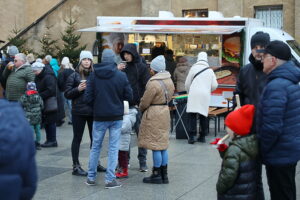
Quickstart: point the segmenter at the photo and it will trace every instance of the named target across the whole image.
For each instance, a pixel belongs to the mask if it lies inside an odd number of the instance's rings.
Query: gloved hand
[[[225,152],[227,150],[228,146],[227,144],[221,143],[223,144],[219,144],[217,148],[220,152]]]

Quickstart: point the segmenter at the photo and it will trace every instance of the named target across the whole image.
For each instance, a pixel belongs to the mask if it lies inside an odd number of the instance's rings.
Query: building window
[[[182,10],[182,16],[185,17],[208,17],[208,9],[189,9],[185,10]]]
[[[282,5],[278,5],[280,6],[255,6],[255,18],[260,19],[264,22],[264,26],[269,27],[281,29],[283,28],[283,20]]]

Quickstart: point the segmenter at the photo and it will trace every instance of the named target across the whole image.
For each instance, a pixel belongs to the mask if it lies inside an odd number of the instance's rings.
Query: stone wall
[[[60,36],[67,26],[64,20],[69,19],[71,14],[72,18],[77,20],[77,29],[92,27],[96,26],[96,16],[111,16],[115,15],[122,16],[140,16],[140,4],[139,0],[134,0],[131,6],[128,6],[128,0],[117,0],[113,1],[95,0],[84,1],[76,0],[69,0],[58,9],[56,10],[28,32],[25,37],[30,37],[29,41],[28,39],[29,46],[34,47],[35,51],[40,51],[40,44],[37,40],[47,33],[47,27],[51,27],[49,32],[52,39],[58,39],[61,44]],[[95,42],[96,34],[93,32],[81,32],[81,44],[87,44],[87,50],[91,50],[94,40]]]

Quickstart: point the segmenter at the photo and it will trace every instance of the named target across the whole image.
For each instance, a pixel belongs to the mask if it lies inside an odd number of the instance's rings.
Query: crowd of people
[[[32,54],[26,55],[19,52],[16,46],[9,47],[7,59],[1,65],[0,80],[5,100],[0,100],[0,113],[9,112],[5,120],[15,116],[15,122],[23,125],[13,127],[10,121],[0,128],[1,133],[0,140],[9,135],[5,140],[9,141],[7,145],[13,145],[17,138],[24,141],[18,148],[2,156],[0,162],[10,162],[11,168],[0,164],[0,169],[8,176],[0,177],[0,193],[8,196],[21,195],[23,199],[31,199],[36,188],[36,169],[34,157],[34,142],[36,150],[58,146],[56,135],[57,126],[63,125],[65,116],[73,128],[73,136],[71,148],[73,166],[72,175],[85,176],[87,185],[96,185],[97,172],[105,172],[105,188],[113,188],[122,186],[117,178],[129,178],[128,169],[130,161],[130,149],[131,133],[135,132],[138,138],[138,159],[140,172],[147,172],[147,150],[152,150],[153,166],[151,175],[143,179],[143,183],[168,184],[168,157],[169,135],[172,124],[169,105],[175,92],[188,95],[187,110],[189,120],[188,127],[188,143],[200,142],[205,143],[208,132],[208,112],[211,92],[218,87],[216,76],[208,63],[207,52],[199,52],[196,63],[191,66],[185,57],[179,57],[175,62],[172,50],[163,48],[153,49],[152,59],[149,67],[142,56],[138,52],[135,44],[125,44],[124,34],[112,33],[109,38],[112,47],[104,49],[99,63],[94,63],[92,52],[85,50],[80,53],[78,66],[74,67],[67,56],[59,62],[50,55],[35,59]],[[239,74],[235,93],[239,95],[241,107],[237,106],[226,118],[225,123],[232,142],[215,142],[223,160],[216,188],[219,199],[264,199],[262,180],[262,164],[266,165],[266,171],[272,199],[296,199],[295,171],[300,155],[300,118],[298,110],[300,106],[300,70],[291,60],[291,52],[289,47],[281,41],[271,41],[268,33],[258,32],[251,39],[251,53],[248,65],[242,67]],[[86,124],[87,124],[90,140],[90,151],[88,169],[84,170],[79,161],[80,147]],[[107,169],[99,163],[103,140],[108,129],[109,136]],[[6,183],[15,184],[19,194],[6,190]],[[17,171],[19,164],[30,167],[30,171]],[[41,128],[45,129],[46,141],[41,144]],[[28,149],[19,156],[15,156],[23,148]],[[3,152],[9,152],[5,145],[0,147]],[[21,126],[25,134],[16,133]],[[196,130],[199,119],[199,131]],[[195,139],[198,131],[199,137]]]

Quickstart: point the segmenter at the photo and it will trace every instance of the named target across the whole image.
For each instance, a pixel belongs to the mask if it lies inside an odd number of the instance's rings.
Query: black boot
[[[151,176],[149,177],[145,177],[143,180],[144,183],[161,184],[162,182],[161,169],[159,168],[153,167]]]
[[[86,172],[81,168],[80,164],[74,164],[73,166],[73,170],[72,175],[81,176],[87,176],[87,172]]]
[[[167,165],[165,166],[161,166],[161,170],[162,182],[164,184],[168,184],[169,182],[167,169]]]

